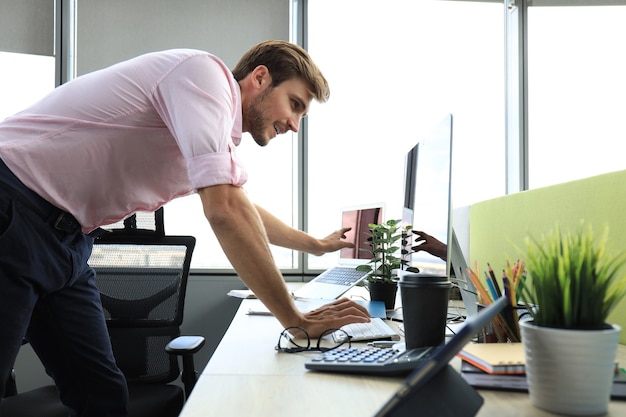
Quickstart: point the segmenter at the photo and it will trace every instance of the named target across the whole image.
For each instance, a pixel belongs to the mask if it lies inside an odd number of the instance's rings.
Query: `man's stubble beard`
[[[271,86],[253,99],[245,115],[244,115],[248,122],[249,127],[248,131],[258,145],[265,146],[269,143],[270,138],[267,137],[267,123],[268,123],[263,106],[267,99],[271,94]]]

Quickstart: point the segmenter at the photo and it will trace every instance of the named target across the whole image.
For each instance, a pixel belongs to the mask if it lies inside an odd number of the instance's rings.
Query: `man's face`
[[[244,129],[249,132],[256,142],[262,146],[267,145],[271,139],[290,130],[294,132],[298,131],[301,118],[306,115],[312,98],[304,82],[298,79],[293,79],[284,82],[275,87],[268,86],[251,99],[249,106],[243,109],[243,117]]]

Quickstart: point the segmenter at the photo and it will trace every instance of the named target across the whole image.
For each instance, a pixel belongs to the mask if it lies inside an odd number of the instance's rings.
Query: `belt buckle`
[[[74,217],[68,213],[64,212],[61,212],[53,224],[53,227],[58,230],[69,234],[75,232],[79,226],[78,223]]]

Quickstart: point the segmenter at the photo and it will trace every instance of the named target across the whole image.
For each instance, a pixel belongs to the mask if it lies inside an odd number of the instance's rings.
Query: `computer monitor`
[[[405,157],[404,182],[404,204],[403,206],[406,212],[410,214],[411,218],[406,220],[412,220],[413,212],[415,204],[415,192],[416,184],[415,186],[419,149],[419,142],[409,150]]]
[[[452,231],[451,184],[452,152],[452,130],[453,120],[452,115],[448,114],[435,126],[433,130],[408,151],[405,157],[403,222],[412,225],[414,231],[421,231],[431,236],[443,246],[443,253],[429,252],[420,250],[406,256],[412,266],[418,268],[421,274],[427,275],[450,276],[450,246]],[[414,247],[416,241],[412,240]]]
[[[453,119],[451,115],[447,115],[429,134],[408,151],[405,158],[403,223],[412,225],[414,230],[427,233],[445,245],[445,255],[437,255],[424,251],[419,251],[408,255],[404,258],[414,267],[418,268],[421,274],[454,277],[454,281],[459,288],[468,316],[477,314],[476,289],[466,275],[467,265],[453,227],[452,215],[453,211],[451,191]]]

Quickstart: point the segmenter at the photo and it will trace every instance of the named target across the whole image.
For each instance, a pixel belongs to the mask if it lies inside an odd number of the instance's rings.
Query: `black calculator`
[[[332,372],[374,375],[406,375],[430,357],[430,353],[434,348],[428,347],[405,350],[392,347],[339,347],[325,352],[305,362],[305,368],[310,370]]]

